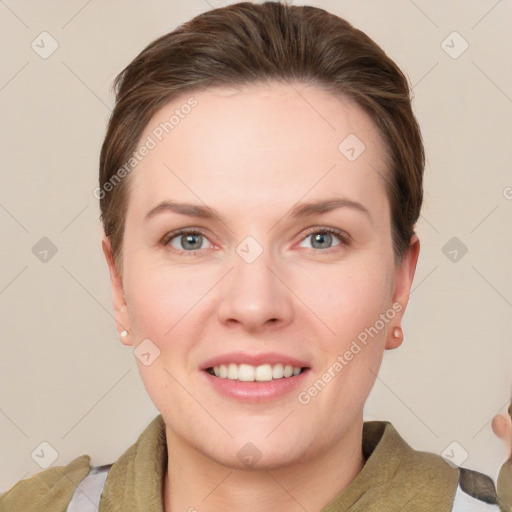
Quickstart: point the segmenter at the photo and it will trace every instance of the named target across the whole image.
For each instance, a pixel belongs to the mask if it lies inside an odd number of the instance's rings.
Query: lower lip
[[[307,368],[298,375],[264,382],[252,381],[254,382],[246,382],[217,377],[205,371],[202,372],[205,376],[207,380],[216,391],[228,397],[241,401],[251,403],[257,403],[266,402],[279,399],[302,387],[309,371]]]

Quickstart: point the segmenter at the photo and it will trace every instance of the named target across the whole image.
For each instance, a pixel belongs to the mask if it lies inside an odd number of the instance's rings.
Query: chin
[[[253,471],[274,470],[286,467],[300,462],[301,457],[297,451],[297,446],[291,450],[286,450],[276,451],[274,447],[257,446],[253,443],[247,442],[238,448],[224,452],[206,454],[214,461],[228,468],[235,470]]]

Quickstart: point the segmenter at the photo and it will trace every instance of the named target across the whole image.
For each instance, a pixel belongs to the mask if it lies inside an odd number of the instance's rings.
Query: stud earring
[[[395,338],[399,338],[403,335],[402,330],[400,327],[395,327],[393,330],[393,337]]]
[[[122,330],[124,331],[121,331],[120,335],[123,339],[124,338],[127,336],[128,332],[126,330]]]

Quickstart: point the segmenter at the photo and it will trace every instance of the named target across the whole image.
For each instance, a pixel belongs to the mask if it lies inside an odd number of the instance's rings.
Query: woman
[[[142,380],[160,414],[147,428],[136,443],[111,466],[91,469],[88,456],[79,457],[65,467],[51,468],[17,485],[0,500],[2,510],[90,510],[111,511],[209,511],[218,510],[399,511],[497,510],[495,491],[484,476],[449,466],[440,456],[413,451],[388,422],[363,422],[363,406],[374,383],[384,350],[397,348],[403,340],[402,324],[419,253],[419,241],[414,231],[422,203],[423,146],[404,75],[373,41],[343,20],[320,9],[267,2],[262,5],[243,3],[207,12],[150,44],[116,79],[116,102],[101,153],[99,197],[105,234],[102,244],[110,272],[116,322],[122,343],[133,347]]]

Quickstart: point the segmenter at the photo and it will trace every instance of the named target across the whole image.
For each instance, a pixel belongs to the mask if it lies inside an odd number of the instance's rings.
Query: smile
[[[264,364],[257,366],[246,364],[241,364],[232,363],[228,364],[222,364],[217,366],[211,367],[206,370],[209,374],[220,378],[245,382],[266,382],[279,379],[287,378],[299,375],[303,370],[303,368],[281,363],[273,364]]]

